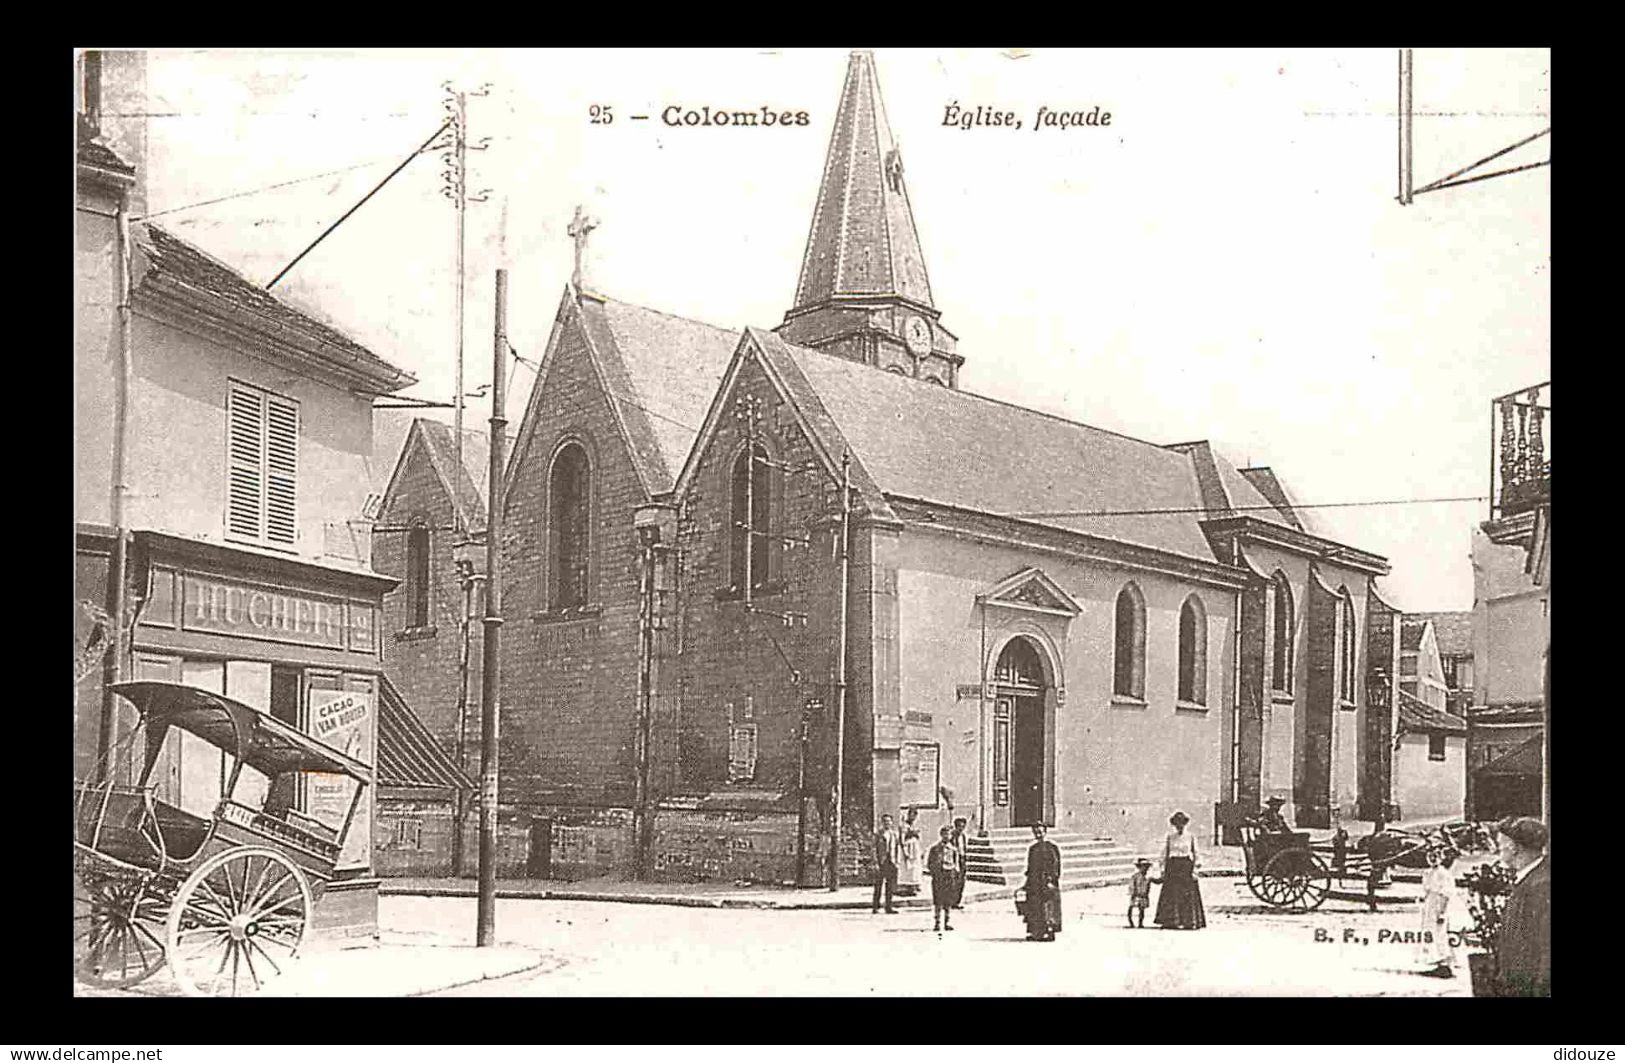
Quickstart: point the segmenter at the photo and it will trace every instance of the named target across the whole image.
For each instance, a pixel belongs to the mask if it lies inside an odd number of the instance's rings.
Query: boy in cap
[[[1129,884],[1128,925],[1132,928],[1143,928],[1145,912],[1148,907],[1152,880],[1147,872],[1152,863],[1149,859],[1141,858],[1135,861],[1136,871]],[[1139,916],[1136,924],[1136,912]]]

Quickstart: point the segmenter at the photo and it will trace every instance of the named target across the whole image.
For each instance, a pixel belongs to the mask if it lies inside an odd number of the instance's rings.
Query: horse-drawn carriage
[[[82,981],[99,986],[131,986],[167,965],[181,989],[191,995],[236,995],[256,990],[286,969],[307,937],[315,901],[331,877],[363,791],[372,781],[371,769],[276,718],[218,694],[169,682],[126,682],[110,688],[137,708],[140,721],[109,755],[98,780],[75,783],[75,972]],[[201,815],[160,799],[153,777],[177,728],[223,751],[221,796],[209,816]],[[293,808],[300,779],[306,776],[342,777],[353,783],[347,811],[337,827]]]
[[[1307,832],[1267,831],[1250,822],[1239,827],[1245,859],[1245,879],[1248,887],[1265,905],[1301,913],[1317,909],[1328,896],[1374,903],[1377,892],[1386,882],[1388,870],[1395,866],[1426,867],[1428,849],[1443,847],[1437,839],[1395,831],[1383,832],[1352,846],[1335,840],[1313,841]],[[1349,882],[1360,883],[1363,892],[1344,892],[1333,888]]]

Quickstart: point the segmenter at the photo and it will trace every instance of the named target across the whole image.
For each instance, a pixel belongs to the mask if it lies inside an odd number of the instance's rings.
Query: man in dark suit
[[[1539,820],[1528,817],[1508,818],[1497,826],[1497,845],[1501,862],[1515,873],[1516,883],[1504,909],[1497,956],[1501,996],[1550,996],[1550,882],[1549,857],[1545,852],[1549,831]]]
[[[873,852],[876,868],[872,907],[872,913],[879,913],[883,891],[886,913],[896,914],[893,898],[898,878],[898,865],[901,849],[902,839],[890,815],[882,815],[880,829],[875,832],[873,843]]]

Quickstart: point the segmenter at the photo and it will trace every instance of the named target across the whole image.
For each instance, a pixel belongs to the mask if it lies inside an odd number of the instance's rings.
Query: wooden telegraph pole
[[[839,885],[839,856],[843,822],[844,782],[844,722],[845,718],[849,571],[850,482],[850,455],[843,452],[841,467],[841,516],[839,530],[839,600],[835,686],[835,756],[830,848],[829,891],[836,891]]]
[[[481,790],[477,917],[477,946],[491,946],[494,938],[495,874],[499,764],[499,661],[501,614],[501,522],[504,498],[503,479],[505,460],[505,375],[503,371],[507,355],[506,316],[507,270],[498,268],[496,276],[492,398],[490,428],[488,488],[486,613],[484,623],[481,741],[482,786]]]

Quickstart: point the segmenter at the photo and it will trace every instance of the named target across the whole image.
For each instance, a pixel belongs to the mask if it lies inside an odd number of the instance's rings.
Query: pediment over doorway
[[[1036,567],[1028,567],[1001,581],[980,596],[989,606],[997,606],[1069,618],[1077,616],[1082,608],[1052,579]]]

